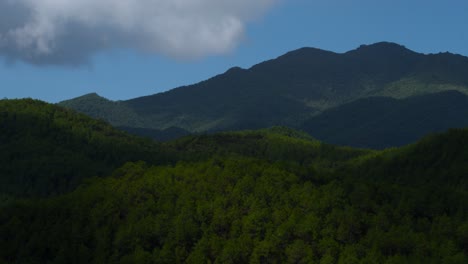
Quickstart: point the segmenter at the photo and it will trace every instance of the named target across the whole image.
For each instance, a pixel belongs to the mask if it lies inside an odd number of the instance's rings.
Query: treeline
[[[161,149],[152,141],[130,136],[115,129],[102,121],[92,119],[84,115],[36,100],[28,99],[24,100],[0,100],[0,193],[5,193],[16,196],[47,196],[72,190],[85,178],[89,177],[109,175],[115,168],[122,166],[125,162],[142,160],[154,163],[165,162],[169,156],[161,153]]]

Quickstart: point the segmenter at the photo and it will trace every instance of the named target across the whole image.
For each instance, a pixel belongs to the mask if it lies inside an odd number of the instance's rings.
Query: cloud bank
[[[99,51],[116,48],[134,49],[139,51],[166,55],[178,58],[195,58],[215,54],[221,54],[232,50],[242,39],[246,23],[260,15],[270,8],[275,0],[0,0],[0,55],[12,61],[20,60],[35,64],[79,64],[86,63],[92,55]]]

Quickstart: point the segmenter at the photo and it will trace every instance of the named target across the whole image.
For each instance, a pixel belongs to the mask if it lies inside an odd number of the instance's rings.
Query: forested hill
[[[143,160],[155,163],[166,160],[160,153],[156,143],[126,134],[101,121],[95,120],[67,109],[35,100],[26,99],[22,100],[0,100],[0,193],[18,196],[46,196],[65,192],[74,188],[86,177],[107,175],[126,162]]]
[[[420,140],[416,143],[402,147],[389,149],[382,151],[372,152],[368,155],[362,155],[340,168],[344,174],[357,168],[359,177],[368,179],[377,182],[390,182],[394,184],[424,188],[430,186],[443,188],[444,186],[455,187],[461,190],[468,190],[468,178],[467,174],[468,170],[468,129],[452,129],[444,133],[438,133],[429,135]],[[459,201],[467,205],[467,201]]]
[[[233,68],[222,74],[196,84],[177,88],[166,92],[125,101],[113,102],[93,94],[62,102],[63,106],[75,109],[88,115],[106,120],[115,126],[125,127],[136,133],[148,133],[155,129],[154,138],[158,137],[162,130],[175,127],[191,132],[222,131],[265,128],[280,125],[299,128],[312,117],[319,116],[323,112],[360,99],[377,96],[398,99],[453,90],[468,94],[468,58],[450,53],[428,54],[421,54],[394,43],[382,42],[370,45],[364,45],[354,50],[344,53],[336,53],[313,48],[304,48],[293,51],[274,59],[260,63],[248,69]],[[352,138],[354,133],[366,133],[351,126],[351,136],[346,129],[337,131],[344,138]],[[401,138],[392,147],[409,143]],[[362,146],[361,142],[344,142],[349,145]],[[420,138],[420,134],[414,133],[408,138]],[[384,139],[378,138],[378,145],[384,145]],[[337,140],[331,139],[330,143],[342,143]],[[330,128],[340,123],[329,123]],[[168,138],[167,134],[163,134],[162,139]],[[375,143],[364,147],[375,147]],[[464,124],[455,123],[457,128]],[[376,116],[378,122],[385,122]],[[320,136],[311,131],[312,136]],[[429,129],[425,133],[433,131]]]
[[[163,144],[155,144],[114,130],[106,124],[55,106],[31,100],[1,101],[1,131],[1,155],[8,172],[2,171],[1,179],[15,180],[15,188],[30,186],[30,178],[45,172],[59,180],[68,177],[63,168],[74,167],[77,179],[83,180],[78,188],[70,188],[61,195],[40,199],[17,196],[0,205],[0,263],[350,263],[468,263],[468,129],[458,129],[428,136],[416,143],[404,147],[377,151],[338,147],[322,143],[301,132],[281,127],[253,131],[227,132],[210,135],[189,136]],[[100,168],[97,164],[104,168],[101,177],[87,177],[90,169]],[[125,156],[106,156],[113,151]],[[54,181],[49,181],[40,186],[47,188]]]
[[[56,195],[75,189],[85,178],[109,175],[113,170],[127,162],[140,161],[163,165],[172,164],[180,160],[196,161],[216,155],[259,155],[264,158],[275,159],[276,152],[269,145],[273,142],[279,146],[290,144],[288,138],[301,138],[306,147],[299,144],[289,147],[292,152],[290,157],[280,156],[276,159],[292,159],[296,156],[306,153],[318,155],[326,148],[306,134],[301,133],[285,128],[277,128],[260,131],[228,133],[211,136],[191,136],[172,142],[163,144],[129,135],[102,121],[93,119],[68,109],[36,100],[26,99],[22,100],[0,100],[0,184],[0,195],[16,196],[20,197]],[[362,152],[343,148],[343,155]],[[308,148],[309,145],[314,145],[314,148]]]

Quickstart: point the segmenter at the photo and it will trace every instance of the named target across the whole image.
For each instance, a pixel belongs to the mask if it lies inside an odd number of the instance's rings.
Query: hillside
[[[175,139],[192,134],[188,131],[177,127],[171,127],[161,130],[148,128],[134,127],[118,126],[117,128],[121,130],[125,131],[131,134],[136,135],[143,137],[150,138],[157,141],[169,141]]]
[[[107,175],[118,167],[122,166],[125,162],[142,160],[154,162],[164,160],[156,143],[131,136],[116,129],[104,122],[92,119],[86,116],[67,109],[31,99],[22,100],[0,100],[0,195],[27,196],[46,196],[59,194],[73,189],[85,178]]]
[[[139,116],[130,108],[121,102],[112,101],[102,97],[95,93],[90,93],[71,100],[60,102],[60,106],[72,109],[90,116],[97,119],[102,119],[116,126],[122,126],[139,127],[143,125],[143,122]]]
[[[452,129],[444,133],[437,133],[429,135],[420,140],[416,143],[399,148],[394,148],[379,152],[374,152],[369,155],[361,155],[346,166],[344,166],[340,169],[345,173],[356,170],[355,175],[359,175],[359,178],[365,178],[377,182],[388,182],[399,185],[425,188],[430,187],[442,189],[454,187],[453,188],[463,192],[468,190],[468,178],[466,173],[468,170],[468,163],[466,162],[468,157],[468,129]],[[463,204],[468,207],[467,199],[458,201],[451,201],[457,204]],[[433,202],[424,205],[429,207]]]
[[[115,126],[130,128],[132,132],[146,135],[154,129],[153,138],[158,138],[162,130],[170,128],[179,128],[192,133],[263,128],[277,125],[301,128],[305,121],[320,114],[324,111],[361,99],[376,96],[400,99],[452,90],[468,94],[468,58],[450,53],[428,54],[421,54],[394,43],[381,42],[371,45],[364,45],[354,50],[342,54],[311,48],[304,48],[290,52],[275,59],[263,62],[248,69],[233,68],[222,74],[196,84],[177,88],[166,92],[124,101],[113,102],[93,94],[59,103],[64,106],[75,109],[90,116],[106,120]],[[351,137],[344,129],[342,137]],[[362,146],[362,142],[352,142],[349,144]],[[410,138],[417,138],[421,134],[413,134]],[[407,144],[406,140],[395,145]],[[465,124],[456,123],[457,128]],[[374,147],[374,143],[364,147]],[[384,141],[376,145],[385,145]],[[329,124],[334,127],[340,124]],[[164,133],[161,139],[167,138]],[[312,132],[312,136],[320,136]]]
[[[429,133],[442,132],[451,128],[468,127],[468,96],[456,91],[448,91],[438,93],[416,96],[398,100],[386,97],[371,97],[354,101],[325,111],[319,115],[308,119],[301,128],[318,139],[329,143],[357,147],[379,149],[404,145],[414,142]]]
[[[304,133],[282,127],[251,131],[230,132],[186,137],[163,144],[156,144],[130,137],[114,130],[104,123],[41,102],[27,100],[23,101],[2,101],[2,131],[11,131],[8,141],[25,142],[20,148],[40,146],[44,149],[66,148],[81,163],[76,174],[81,175],[83,166],[92,168],[97,164],[109,164],[106,155],[110,143],[118,151],[123,143],[127,151],[134,145],[140,151],[142,146],[133,142],[144,142],[145,155],[120,157],[128,162],[99,177],[87,178],[80,186],[61,195],[43,199],[18,199],[0,205],[0,262],[7,263],[341,263],[466,263],[468,259],[468,189],[467,171],[468,129],[459,129],[429,136],[412,145],[381,151],[361,150],[324,144]],[[21,169],[24,163],[33,162],[45,152],[21,152],[23,163],[10,163],[11,171],[22,170],[34,176],[43,163]],[[93,140],[80,142],[81,148],[72,148],[75,139],[65,132],[75,130],[90,134]],[[43,156],[51,174],[61,171],[69,161],[53,162],[54,156]],[[10,155],[19,148],[4,142],[3,154]],[[90,152],[82,152],[83,146],[93,151],[102,150],[86,160]],[[155,151],[160,154],[159,159],[150,159],[147,154]],[[50,126],[37,126],[41,122]]]

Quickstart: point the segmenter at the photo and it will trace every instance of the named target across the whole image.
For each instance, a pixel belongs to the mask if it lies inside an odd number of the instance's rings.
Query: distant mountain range
[[[219,131],[263,128],[280,125],[304,130],[313,136],[326,142],[359,147],[380,148],[407,144],[428,133],[442,131],[454,127],[462,127],[468,124],[467,106],[468,84],[468,57],[448,53],[430,54],[426,55],[412,51],[398,44],[383,42],[370,45],[363,45],[354,50],[342,54],[313,48],[304,48],[290,52],[275,59],[263,62],[248,69],[233,68],[224,73],[197,84],[177,88],[166,92],[124,101],[110,101],[94,93],[59,103],[60,105],[77,110],[92,117],[103,119],[130,132],[159,139],[168,139],[190,133],[201,133]]]

